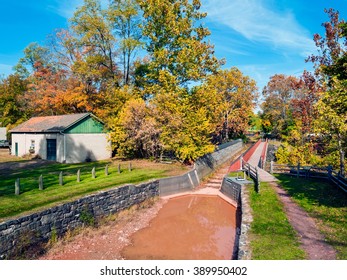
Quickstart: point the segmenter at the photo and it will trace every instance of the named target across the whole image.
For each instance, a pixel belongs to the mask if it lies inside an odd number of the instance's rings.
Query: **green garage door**
[[[56,139],[47,139],[47,160],[56,161],[57,157],[56,144]]]

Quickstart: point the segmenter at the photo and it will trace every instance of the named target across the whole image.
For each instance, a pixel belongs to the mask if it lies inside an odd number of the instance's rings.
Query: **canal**
[[[200,195],[187,195],[179,197],[172,198],[166,203],[155,218],[150,222],[149,226],[138,231],[131,236],[131,244],[127,246],[122,250],[121,254],[124,259],[135,260],[139,259],[144,260],[156,259],[176,260],[183,259],[214,260],[231,259],[233,251],[235,235],[236,221],[236,207],[226,201],[218,196]]]

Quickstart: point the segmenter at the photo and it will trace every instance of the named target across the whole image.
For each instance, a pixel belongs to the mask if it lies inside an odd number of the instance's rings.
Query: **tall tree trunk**
[[[228,110],[226,113],[226,142],[230,141],[229,140],[229,130],[228,115]]]
[[[127,78],[126,80],[127,75],[127,71],[126,58],[126,50],[123,50],[123,84],[127,84]]]

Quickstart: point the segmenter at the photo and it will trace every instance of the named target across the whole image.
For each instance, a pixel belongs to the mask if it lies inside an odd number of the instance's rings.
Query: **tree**
[[[165,0],[161,1],[155,0],[139,0],[140,6],[143,12],[144,22],[142,29],[146,45],[146,49],[151,59],[148,65],[147,82],[151,84],[160,82],[160,76],[162,71],[167,73],[163,75],[172,75],[180,86],[185,86],[190,82],[199,82],[209,73],[215,73],[221,63],[215,58],[213,46],[204,40],[210,33],[208,29],[199,24],[199,20],[205,18],[207,13],[201,13],[200,10],[201,5],[199,0],[187,1],[189,0]]]
[[[162,130],[160,135],[160,139],[163,146],[164,151],[173,151],[179,160],[188,163],[207,153],[213,152],[215,147],[211,142],[211,138],[212,134],[215,130],[215,126],[210,117],[210,113],[203,101],[198,99],[201,95],[199,91],[195,91],[188,93],[185,89],[167,90],[162,88],[157,93],[153,101],[155,117]]]
[[[325,37],[323,37],[317,33],[314,36],[314,40],[319,54],[314,54],[308,57],[305,61],[314,63],[315,74],[321,79],[322,83],[327,83],[329,86],[333,76],[337,76],[338,79],[342,80],[347,79],[346,66],[345,67],[346,57],[347,35],[347,29],[345,21],[339,19],[339,12],[333,9],[326,9],[324,10],[331,21],[322,23],[322,25],[325,29]]]
[[[346,110],[347,106],[346,91],[347,68],[346,64],[347,58],[347,26],[345,22],[339,19],[339,12],[332,9],[324,10],[328,14],[330,21],[322,24],[325,29],[325,38],[316,33],[314,38],[318,51],[318,55],[312,55],[306,60],[314,63],[315,72],[321,81],[325,91],[318,103],[316,107],[319,113],[319,117],[316,123],[318,131],[332,136],[332,140],[336,143],[336,147],[339,152],[340,158],[340,174],[345,175],[344,160],[347,130],[346,127]]]
[[[159,156],[162,149],[161,143],[159,137],[161,131],[151,113],[151,110],[142,99],[129,99],[125,104],[118,116],[111,121],[111,129],[110,138],[113,144],[113,147],[119,156],[132,157],[152,157],[156,158]]]
[[[109,11],[109,16],[115,30],[117,36],[120,40],[119,44],[120,46],[121,57],[121,61],[123,65],[123,80],[122,84],[128,85],[130,82],[130,73],[132,64],[132,60],[134,57],[135,52],[142,44],[140,40],[141,38],[141,34],[139,12],[139,6],[137,0],[113,0],[110,6]]]
[[[14,66],[14,71],[15,69],[17,75],[18,75],[22,78],[26,78],[30,75],[32,74],[35,69],[35,64],[38,63],[46,67],[47,66],[52,66],[51,61],[51,54],[48,48],[43,46],[41,46],[37,43],[30,43],[24,50],[24,57],[19,59],[19,61],[15,67]]]
[[[0,107],[0,126],[5,126],[11,128],[19,124],[27,119],[29,115],[26,109],[25,102],[24,104],[23,96],[27,88],[27,80],[23,79],[17,74],[12,74],[14,75],[10,75],[5,79],[0,80],[0,104],[3,104]]]
[[[64,70],[57,70],[49,67],[45,67],[39,63],[35,63],[35,71],[28,79],[28,85],[25,93],[23,97],[26,100],[27,108],[33,115],[54,115],[72,113],[78,113],[88,111],[93,111],[86,94],[83,94],[83,85],[73,77],[68,75],[68,73]]]
[[[299,85],[295,95],[290,104],[293,112],[293,118],[295,119],[296,125],[300,127],[301,137],[302,139],[305,135],[313,133],[314,128],[313,123],[317,116],[317,113],[314,106],[315,106],[319,98],[322,89],[321,87],[313,75],[309,71],[305,71],[300,79]]]
[[[338,149],[340,157],[340,173],[343,177],[345,173],[345,166],[344,159],[345,152],[347,133],[347,80],[342,81],[338,79],[334,78],[331,80],[334,85],[332,88],[324,93],[319,101],[316,106],[318,111],[319,115],[316,122],[317,130],[321,133],[332,136],[332,141]]]
[[[253,110],[258,94],[256,84],[256,82],[247,76],[243,75],[241,71],[235,67],[227,70],[221,70],[215,75],[210,75],[206,81],[209,87],[209,92],[213,92],[212,89],[216,90],[218,94],[214,111],[219,119],[219,129],[222,128],[221,134],[224,135],[224,140],[228,141],[230,136],[235,137],[239,136],[245,133],[249,126],[250,116],[253,116]],[[209,100],[213,99],[212,95]],[[218,106],[220,110],[218,113]]]
[[[117,86],[119,82],[119,71],[117,66],[115,54],[116,46],[116,40],[112,33],[112,22],[108,21],[107,12],[102,9],[99,0],[84,0],[84,5],[78,8],[74,15],[70,20],[71,24],[71,28],[78,37],[73,38],[69,42],[74,44],[78,48],[83,48],[83,56],[76,60],[73,66],[73,70],[83,81],[86,85],[86,88],[93,86],[99,89],[105,88],[107,83],[111,79]]]
[[[292,115],[292,111],[290,107],[291,101],[297,94],[301,90],[302,84],[298,78],[292,76],[288,76],[281,74],[277,74],[269,78],[270,80],[263,90],[263,95],[265,100],[262,105],[263,114],[262,115],[263,123],[270,123],[270,127],[272,127],[272,133],[280,137],[289,135],[289,131],[292,129],[294,124]]]
[[[211,119],[211,112],[207,109],[205,100],[201,102],[196,96],[202,96],[205,92],[189,88],[191,81],[200,85],[208,74],[215,73],[220,66],[220,62],[214,56],[213,46],[205,41],[210,32],[198,22],[207,15],[200,12],[200,1],[191,1],[181,0],[177,1],[169,0],[159,1],[155,0],[145,1],[140,0],[139,3],[143,13],[144,21],[142,28],[143,39],[146,44],[148,59],[142,63],[137,63],[136,74],[136,84],[142,87],[142,95],[153,108],[156,121],[161,129],[160,139],[164,150],[174,152],[179,159],[186,162],[192,161],[206,153],[213,151],[215,146],[211,144],[211,136],[215,129],[214,123]]]

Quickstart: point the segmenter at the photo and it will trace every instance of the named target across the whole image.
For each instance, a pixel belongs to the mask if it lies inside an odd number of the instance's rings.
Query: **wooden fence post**
[[[270,174],[273,174],[273,163],[274,165],[273,160],[271,160],[270,165]]]
[[[108,163],[105,167],[105,175],[108,176],[109,175],[108,168]]]
[[[263,168],[263,156],[260,156],[260,166],[259,166],[262,170]]]
[[[19,195],[20,193],[20,178],[17,178],[15,182],[15,195]]]
[[[332,167],[330,164],[327,168],[328,174],[328,179],[331,180],[332,174]]]
[[[81,174],[80,169],[78,169],[77,174],[77,181],[79,184],[80,180],[80,174],[81,176],[80,172]]]
[[[128,170],[131,171],[132,171],[132,165],[130,161],[129,164]]]
[[[121,171],[121,167],[119,163],[118,165],[118,172],[120,175]]]
[[[95,167],[93,167],[92,172],[92,178],[95,179],[96,177]]]
[[[259,192],[259,176],[258,169],[259,168],[255,167],[256,171],[256,175],[255,186],[255,190],[258,194]]]
[[[43,175],[40,175],[39,180],[39,190],[43,190]]]
[[[297,166],[297,179],[299,177],[300,173],[300,161]]]
[[[63,174],[62,170],[59,174],[59,185],[62,186],[63,186],[64,182],[63,181]]]

